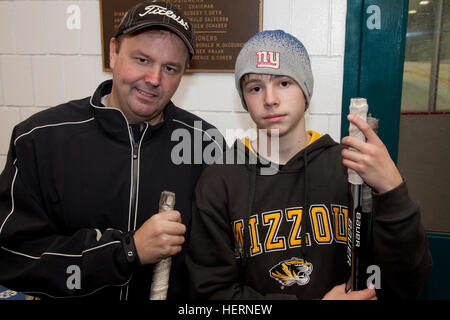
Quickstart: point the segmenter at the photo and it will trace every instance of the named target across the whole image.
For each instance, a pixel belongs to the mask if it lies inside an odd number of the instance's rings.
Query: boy
[[[313,90],[313,78],[308,54],[300,40],[280,30],[259,32],[244,45],[237,59],[235,71],[236,86],[244,107],[250,114],[258,130],[258,135],[267,130],[267,144],[272,146],[272,139],[279,139],[279,154],[272,154],[256,142],[244,140],[245,148],[239,140],[230,151],[246,158],[246,164],[214,165],[204,171],[196,188],[196,202],[197,210],[194,214],[187,263],[199,298],[222,299],[373,299],[379,297],[417,297],[431,265],[431,261],[417,205],[409,199],[405,183],[383,144],[366,123],[359,118],[349,117],[349,121],[358,126],[368,139],[366,143],[349,136],[343,139],[344,144],[355,149],[350,150],[332,140],[331,136],[305,130],[305,111],[309,106]],[[349,277],[346,259],[348,193],[347,168],[353,168],[374,189],[375,217],[373,242],[373,257],[381,272],[381,289],[376,293],[373,288],[346,293],[344,284]],[[272,175],[262,174],[262,169],[268,166],[277,167],[278,171]]]

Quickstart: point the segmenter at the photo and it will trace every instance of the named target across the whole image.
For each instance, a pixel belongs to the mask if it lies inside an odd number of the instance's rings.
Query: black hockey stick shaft
[[[362,254],[361,245],[362,217],[362,202],[363,186],[364,182],[357,172],[351,169],[348,169],[349,195],[349,202],[347,234],[347,260],[350,270],[350,276],[346,286],[346,292],[351,290],[354,291],[361,289],[361,285],[359,280],[361,272],[360,260],[360,255]],[[366,121],[368,108],[366,99],[362,98],[351,99],[350,108],[350,114],[356,114]],[[365,141],[365,138],[360,129],[351,123],[349,129],[350,135]]]

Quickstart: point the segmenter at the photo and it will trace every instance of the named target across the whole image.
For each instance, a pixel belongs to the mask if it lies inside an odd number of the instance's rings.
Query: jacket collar
[[[113,80],[106,80],[98,86],[91,98],[90,103],[94,111],[95,116],[103,129],[115,137],[120,140],[130,141],[129,124],[124,114],[120,109],[104,106],[101,102],[102,97],[111,93]],[[164,110],[164,121],[161,122],[153,126],[148,125],[144,139],[148,138],[151,134],[153,132],[165,126],[173,117],[174,109],[175,107],[170,100]]]

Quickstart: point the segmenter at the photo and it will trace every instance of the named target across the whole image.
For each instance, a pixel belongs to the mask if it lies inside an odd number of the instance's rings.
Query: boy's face
[[[250,114],[258,129],[278,129],[280,137],[284,136],[297,129],[301,129],[304,124],[305,98],[302,90],[298,84],[291,78],[287,76],[282,76],[259,74],[249,74],[243,77],[242,84],[243,95]]]

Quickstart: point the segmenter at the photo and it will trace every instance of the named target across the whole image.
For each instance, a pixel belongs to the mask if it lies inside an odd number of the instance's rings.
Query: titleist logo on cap
[[[257,57],[257,68],[266,68],[279,69],[280,67],[280,52],[266,51],[260,51],[256,53]]]
[[[148,14],[153,14],[164,15],[172,19],[181,25],[187,30],[189,30],[189,24],[183,20],[180,16],[178,16],[172,11],[164,7],[156,5],[150,5],[145,8],[146,12],[139,14],[142,17]]]

